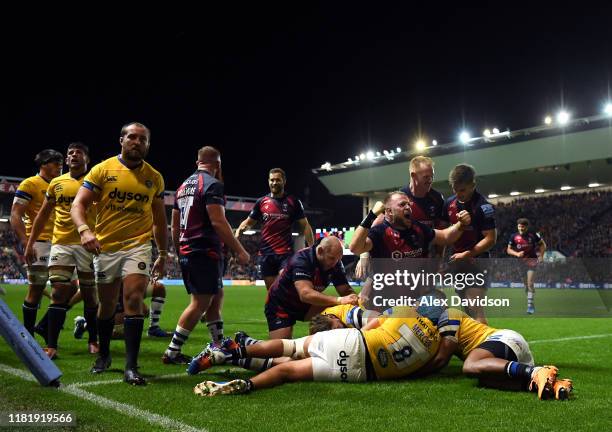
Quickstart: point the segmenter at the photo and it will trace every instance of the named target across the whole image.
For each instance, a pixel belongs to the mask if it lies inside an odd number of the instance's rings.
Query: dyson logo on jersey
[[[338,358],[336,362],[337,364],[340,368],[340,377],[343,382],[347,382],[348,380],[348,359],[350,356],[343,350],[338,353]]]
[[[119,203],[122,203],[126,201],[139,201],[145,203],[149,201],[150,197],[146,195],[138,193],[126,192],[121,191],[116,188],[108,194],[108,198],[115,200]]]
[[[61,196],[57,199],[56,204],[60,204],[64,203],[66,204],[70,204],[74,201],[75,197],[76,196],[69,196],[59,195]]]

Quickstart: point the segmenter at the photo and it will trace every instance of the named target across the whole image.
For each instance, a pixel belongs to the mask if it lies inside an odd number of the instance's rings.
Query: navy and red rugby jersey
[[[412,194],[409,185],[400,190],[408,195],[411,201],[412,219],[427,225],[432,228],[443,228],[445,219],[444,214],[444,199],[442,194],[432,188],[424,197],[417,197]]]
[[[293,241],[291,229],[293,222],[305,218],[304,211],[301,201],[293,195],[285,195],[279,198],[274,198],[269,194],[258,199],[250,213],[249,217],[262,223],[261,240],[259,250],[259,255],[281,255],[293,253]]]
[[[223,244],[220,238],[212,226],[206,206],[215,204],[225,206],[224,185],[206,171],[198,170],[184,181],[175,193],[175,199],[174,208],[180,212],[180,234],[179,239],[181,255],[188,255],[194,253],[202,253],[207,255],[211,258],[219,260],[223,258],[222,248]]]
[[[520,234],[518,231],[510,236],[508,246],[515,251],[518,252],[524,251],[523,258],[537,258],[537,246],[542,240],[541,236],[535,232],[528,232],[524,234]]]
[[[324,270],[319,263],[316,257],[316,251],[317,244],[307,248],[302,249],[295,253],[289,260],[286,266],[270,288],[268,295],[268,301],[272,301],[283,306],[284,310],[295,315],[301,316],[307,312],[312,305],[301,302],[297,289],[294,282],[301,280],[307,280],[312,282],[314,289],[320,292],[324,291],[330,283],[337,287],[348,283],[342,261],[339,261],[336,266],[328,270]]]
[[[386,219],[380,224],[372,227],[369,232],[368,235],[373,244],[370,254],[371,258],[388,258],[397,257],[398,252],[402,253],[402,257],[417,258],[428,257],[430,243],[434,239],[435,235],[434,230],[423,223],[413,220],[411,228],[401,230],[394,228]]]
[[[483,231],[491,230],[496,228],[495,221],[495,209],[479,192],[475,191],[469,201],[464,203],[460,202],[455,195],[448,198],[444,207],[444,214],[447,221],[451,224],[458,222],[457,214],[463,210],[467,210],[471,217],[471,221],[470,225],[463,228],[463,232],[461,236],[453,246],[454,253],[463,252],[472,249],[478,242],[484,238]],[[489,257],[488,251],[478,257]]]

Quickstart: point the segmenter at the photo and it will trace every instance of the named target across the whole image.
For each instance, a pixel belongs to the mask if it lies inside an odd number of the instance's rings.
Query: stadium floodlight
[[[0,222],[7,222],[10,221],[6,218],[0,218]]]
[[[422,151],[426,149],[426,144],[424,140],[422,139],[420,139],[416,141],[415,145],[415,149],[418,151]]]
[[[518,191],[511,191],[510,194],[512,196],[516,196],[520,195],[520,192]]]
[[[383,153],[385,156],[389,154],[389,151],[388,150],[384,150]]]
[[[546,192],[545,191],[545,189],[539,188],[537,189],[536,189],[533,191],[537,194]]]
[[[591,182],[593,183],[589,183],[588,186],[590,188],[598,187],[602,185],[602,184],[595,182]]]
[[[559,125],[564,125],[568,123],[570,119],[570,114],[566,111],[563,110],[558,113],[556,117],[557,123],[561,124]]]
[[[493,134],[499,134],[500,132],[501,131],[497,128],[493,128],[492,131]]]
[[[401,151],[402,151],[400,147],[397,147],[396,150],[397,153],[401,153]]]
[[[459,140],[464,144],[466,144],[469,142],[470,138],[470,134],[466,131],[462,131],[459,136]]]
[[[560,190],[565,191],[573,189],[573,187],[568,185],[563,185],[565,186],[561,186]]]
[[[244,233],[242,234],[247,235],[253,235],[257,232],[254,230],[246,230],[242,232]]]
[[[435,140],[432,140],[432,144],[433,146],[437,146],[438,144],[437,140],[433,139]]]
[[[489,129],[485,129],[483,132],[483,136],[487,138],[491,136],[491,131]]]
[[[292,236],[295,237],[299,236],[299,233],[295,232],[292,232]]]
[[[352,163],[352,158],[349,157],[347,160],[348,163]]]
[[[608,116],[612,116],[612,103],[607,103],[604,108],[604,113]]]
[[[491,199],[499,197],[499,195],[494,193],[490,194],[489,193],[488,198],[490,198]]]
[[[544,123],[547,125],[551,125],[552,123],[552,117],[548,115],[544,118]]]
[[[365,160],[365,156],[366,157],[364,153],[361,153],[359,157],[360,160]]]
[[[381,155],[380,151],[376,151],[376,156],[378,157],[382,156]]]
[[[374,152],[372,151],[368,151],[366,154],[368,160],[372,160],[374,157]]]

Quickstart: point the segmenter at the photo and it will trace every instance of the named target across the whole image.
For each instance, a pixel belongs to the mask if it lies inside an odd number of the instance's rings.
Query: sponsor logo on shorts
[[[96,272],[96,276],[99,278],[106,278],[106,273],[104,272]]]
[[[60,258],[56,255],[52,256],[50,256],[50,261],[56,261]]]
[[[336,362],[339,367],[340,365],[340,373],[341,381],[346,382],[348,381],[348,359],[350,356],[343,350],[339,352],[337,361]]]
[[[386,368],[388,364],[388,356],[387,352],[383,349],[382,348],[378,351],[377,356],[377,358],[379,363],[381,367]]]
[[[146,268],[146,264],[143,262],[139,262],[138,264],[138,268],[141,270],[145,270]]]

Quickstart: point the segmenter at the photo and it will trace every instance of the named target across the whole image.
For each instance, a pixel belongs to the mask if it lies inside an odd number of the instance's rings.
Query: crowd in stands
[[[500,257],[505,256],[505,251],[510,235],[516,231],[516,220],[522,216],[530,220],[532,229],[540,233],[547,244],[548,250],[558,250],[566,256],[589,257],[611,257],[610,233],[612,229],[612,191],[595,191],[582,193],[562,194],[543,197],[535,197],[516,200],[508,204],[500,203],[496,205],[496,222],[498,229],[498,241],[493,251],[493,255]]]
[[[5,230],[0,230],[0,280],[13,279],[20,279],[25,278],[26,273],[24,268],[16,251],[17,240],[13,232],[9,229]]]

